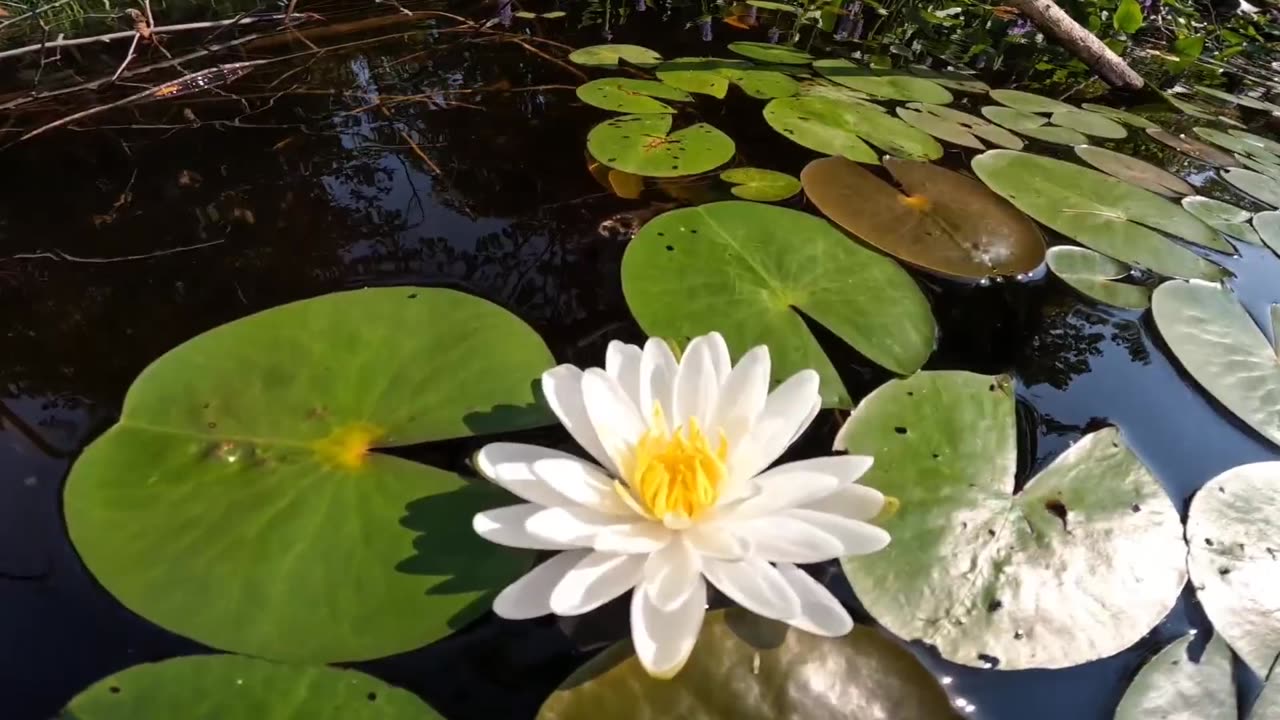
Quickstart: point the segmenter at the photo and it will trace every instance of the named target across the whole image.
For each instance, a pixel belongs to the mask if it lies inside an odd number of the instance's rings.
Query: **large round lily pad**
[[[789,46],[769,43],[740,41],[731,43],[727,46],[730,51],[757,61],[787,65],[807,65],[813,60],[813,56],[803,50]]]
[[[1254,244],[1261,244],[1260,238],[1250,223],[1253,213],[1228,203],[1201,196],[1190,196],[1182,199],[1181,204],[1188,211],[1200,218],[1212,227],[1231,237]]]
[[[722,332],[735,356],[758,344],[770,346],[775,379],[783,379],[806,367],[819,371],[824,405],[846,407],[852,402],[832,365],[800,317],[802,312],[840,337],[872,361],[901,374],[915,372],[934,348],[935,324],[927,301],[909,274],[894,261],[857,244],[821,218],[802,212],[758,203],[727,201],[670,211],[646,223],[627,248],[622,265],[622,285],[630,310],[647,334],[679,341],[715,330]]]
[[[612,111],[626,113],[674,113],[675,109],[657,99],[688,102],[693,99],[687,92],[658,81],[627,78],[602,78],[583,84],[577,88],[576,93],[579,98],[590,105]]]
[[[1228,409],[1273,443],[1280,444],[1280,365],[1275,348],[1229,289],[1218,284],[1203,282],[1170,281],[1161,285],[1153,295],[1153,313],[1159,331],[1174,354],[1194,379]],[[1277,311],[1273,308],[1273,323]]]
[[[1227,182],[1248,195],[1275,208],[1280,208],[1280,181],[1261,173],[1239,168],[1231,168],[1222,172],[1222,176]]]
[[[876,464],[859,481],[899,500],[898,512],[881,522],[894,541],[880,553],[844,559],[843,566],[859,599],[872,616],[897,635],[933,644],[947,660],[967,665],[1005,669],[1062,668],[1109,656],[1137,642],[1174,607],[1187,576],[1181,523],[1176,509],[1158,482],[1111,427],[1086,435],[1015,493],[1018,448],[1014,393],[1009,379],[955,371],[925,372],[880,386],[859,404],[836,439],[836,448],[876,457]]]
[[[931,80],[898,71],[883,71],[866,68],[839,57],[814,61],[814,68],[826,78],[856,90],[886,99],[921,102],[945,106],[953,101],[953,96],[946,88]]]
[[[1155,232],[1154,228],[1210,248],[1232,253],[1233,249],[1213,228],[1166,199],[1097,171],[1061,160],[1007,150],[991,150],[975,158],[971,165],[980,179],[1028,215],[1092,249],[1119,260],[1170,276],[1215,279],[1225,276],[1224,270]]]
[[[1261,240],[1276,253],[1280,254],[1280,211],[1267,211],[1254,215],[1253,224]]]
[[[847,230],[885,252],[913,265],[946,275],[977,279],[993,276],[1012,276],[1033,271],[1045,260],[1045,241],[1036,225],[1005,200],[975,180],[933,164],[886,157],[884,165],[902,188],[902,192],[846,158],[832,157],[811,161],[800,175],[807,195],[820,211]]]
[[[765,119],[771,127],[796,143],[825,154],[842,156],[858,162],[879,164],[879,156],[867,143],[872,144],[891,154],[909,159],[930,160],[943,156],[944,150],[933,137],[884,112],[866,108],[863,104],[817,96],[798,96],[773,100],[764,107]]]
[[[1206,127],[1197,127],[1193,129],[1196,134],[1214,144],[1229,151],[1251,157],[1263,162],[1274,164],[1280,163],[1280,158],[1269,151],[1259,144],[1233,134]]]
[[[526,568],[530,558],[481,541],[470,528],[470,514],[504,500],[450,472],[369,450],[541,425],[549,420],[530,387],[553,360],[540,338],[515,316],[483,300],[450,290],[397,287],[333,294],[274,308],[206,332],[169,352],[143,371],[129,390],[119,422],[84,451],[67,480],[64,504],[69,533],[82,559],[101,584],[128,608],[166,628],[211,646],[274,659],[320,662],[367,659],[409,650],[443,637],[488,608],[488,599]]]
[[[236,655],[202,655],[181,657],[160,662],[137,665],[99,681],[75,696],[57,718],[61,720],[138,720],[168,718],[193,720],[438,720],[442,717],[412,694],[360,672],[321,666],[286,665]]]
[[[736,196],[746,200],[765,202],[779,201],[792,197],[801,190],[801,182],[793,176],[785,173],[761,168],[744,167],[731,169],[721,173],[720,178],[733,185],[731,192]]]
[[[1080,158],[1094,167],[1115,177],[1147,190],[1169,197],[1181,197],[1194,194],[1195,189],[1183,179],[1161,168],[1131,156],[1100,147],[1089,145],[1080,145],[1073,149]]]
[[[1231,167],[1238,166],[1239,162],[1229,153],[1200,141],[1183,135],[1176,135],[1160,128],[1153,128],[1146,130],[1150,137],[1191,157],[1206,163],[1220,167]]]
[[[575,51],[567,57],[571,62],[590,67],[610,68],[618,66],[620,60],[641,67],[653,67],[660,63],[662,59],[660,54],[642,46],[623,44],[606,44],[587,47]]]
[[[542,707],[537,720],[724,720],[779,720],[786,718],[813,720],[888,720],[892,718],[928,720],[961,720],[943,689],[912,654],[879,631],[866,626],[856,626],[850,634],[840,638],[819,637],[737,609],[708,613],[688,663],[672,680],[649,678],[635,657],[629,640],[620,643],[594,658],[567,679]]]
[[[1071,109],[1054,112],[1051,117],[1051,122],[1057,126],[1074,130],[1086,135],[1112,139],[1121,139],[1127,136],[1128,132],[1123,125],[1103,115],[1083,110]]]
[[[1129,274],[1130,268],[1125,264],[1086,248],[1070,246],[1056,246],[1047,251],[1048,266],[1053,273],[1082,294],[1109,305],[1133,309],[1144,309],[1150,305],[1151,290],[1144,286],[1121,283],[1114,281]]]
[[[991,90],[990,96],[998,102],[1008,107],[1030,113],[1053,113],[1061,111],[1075,110],[1074,106],[1058,100],[1022,91],[1003,89]]]
[[[1084,103],[1080,106],[1086,110],[1107,116],[1114,120],[1141,129],[1160,127],[1143,116],[1127,111],[1102,105],[1090,103]]]
[[[1213,478],[1194,497],[1188,514],[1187,539],[1190,547],[1189,568],[1198,599],[1216,630],[1257,675],[1266,678],[1280,652],[1280,592],[1275,588],[1280,574],[1280,462],[1273,461],[1237,466]]]
[[[1188,652],[1197,635],[1190,634],[1171,643],[1147,663],[1133,680],[1122,699],[1113,720],[1237,720],[1235,684],[1232,679],[1231,652],[1218,633],[1207,644],[1198,660],[1193,662]]]
[[[985,149],[982,140],[1003,147],[1017,150],[1023,147],[1023,141],[1006,129],[993,124],[982,118],[948,107],[922,103],[910,103],[906,107],[897,109],[897,114],[910,124],[936,137],[969,147]],[[915,111],[909,116],[908,111]]]
[[[712,170],[730,160],[735,152],[735,145],[732,139],[711,125],[700,123],[671,132],[672,118],[665,114],[641,114],[616,117],[594,127],[587,136],[587,147],[591,155],[612,168],[647,177],[673,177],[698,174]]]

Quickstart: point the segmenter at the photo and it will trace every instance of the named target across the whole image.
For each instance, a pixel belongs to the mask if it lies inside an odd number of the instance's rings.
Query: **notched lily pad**
[[[1206,163],[1220,167],[1234,167],[1240,165],[1232,155],[1212,146],[1181,134],[1174,134],[1160,128],[1147,129],[1148,134],[1154,139],[1191,157]]]
[[[953,101],[953,96],[946,88],[931,80],[915,76],[901,71],[868,69],[840,58],[816,60],[813,65],[824,77],[853,89],[886,99],[945,105]]]
[[[1275,208],[1280,208],[1280,181],[1261,173],[1239,168],[1231,168],[1222,172],[1222,177],[1229,183],[1241,191],[1259,201]]]
[[[1181,197],[1194,194],[1195,189],[1183,179],[1161,168],[1131,156],[1095,146],[1081,145],[1073,149],[1080,158],[1094,167],[1112,176],[1155,193],[1169,197]]]
[[[793,196],[801,190],[801,182],[796,178],[788,174],[766,169],[746,167],[728,170],[720,174],[720,179],[733,185],[731,192],[736,196],[746,200],[769,202],[784,200]]]
[[[627,78],[602,78],[585,83],[577,88],[576,93],[579,98],[590,105],[607,110],[624,113],[675,113],[674,109],[657,98],[674,101],[689,102],[694,100],[687,92],[657,81]]]
[[[858,162],[879,164],[879,155],[868,146],[868,142],[891,154],[910,159],[930,160],[943,156],[943,148],[933,137],[878,109],[868,109],[861,104],[824,97],[798,96],[773,100],[764,109],[765,119],[771,127],[796,143],[825,154],[842,156]]]
[[[1210,198],[1199,196],[1192,196],[1183,199],[1181,203],[1184,208],[1218,230],[1231,237],[1254,244],[1261,244],[1260,238],[1250,223],[1253,214],[1236,206]]]
[[[1053,124],[1061,127],[1070,129],[1086,135],[1111,139],[1121,139],[1126,137],[1128,132],[1123,125],[1103,115],[1083,110],[1071,109],[1054,112],[1050,119]]]
[[[1114,720],[1237,720],[1235,685],[1232,678],[1231,651],[1217,633],[1194,662],[1188,652],[1196,636],[1193,632],[1173,642],[1143,666],[1128,688],[1115,713]]]
[[[1070,246],[1056,246],[1047,251],[1048,266],[1055,275],[1084,295],[1105,304],[1132,309],[1144,309],[1150,305],[1151,290],[1143,286],[1114,282],[1128,275],[1131,269],[1128,265],[1086,248]]]
[[[752,42],[741,41],[731,43],[727,46],[730,51],[757,61],[787,65],[806,65],[813,61],[813,56],[803,50],[790,46],[760,42]]]
[[[603,44],[580,49],[573,52],[567,57],[571,62],[588,67],[611,68],[618,66],[620,59],[636,66],[648,68],[658,65],[662,60],[661,55],[654,51],[641,46],[624,44]]]
[[[990,96],[998,102],[1008,107],[1030,113],[1052,113],[1063,111],[1075,110],[1074,106],[1058,100],[1026,92],[1006,89],[991,90]]]
[[[807,195],[820,211],[847,230],[885,252],[918,267],[949,276],[979,279],[991,276],[1012,276],[1033,271],[1044,261],[1045,245],[1039,229],[1016,208],[975,180],[933,164],[886,158],[883,164],[902,188],[902,192],[861,167],[843,158],[833,157],[812,161],[800,175]]]
[[[646,177],[673,177],[698,174],[712,170],[730,160],[736,151],[733,140],[717,129],[705,123],[699,123],[671,132],[672,118],[665,114],[643,114],[616,117],[598,125],[588,133],[587,143],[590,154],[609,167]]]

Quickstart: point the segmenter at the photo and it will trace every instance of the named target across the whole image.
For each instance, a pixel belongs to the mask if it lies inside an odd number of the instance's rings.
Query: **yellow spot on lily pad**
[[[881,510],[871,521],[874,524],[882,524],[897,514],[901,504],[899,499],[893,496],[885,495],[885,503]]]
[[[370,423],[360,422],[336,428],[330,435],[312,444],[316,454],[327,464],[344,469],[353,470],[362,466],[373,444],[384,432],[382,428]]]

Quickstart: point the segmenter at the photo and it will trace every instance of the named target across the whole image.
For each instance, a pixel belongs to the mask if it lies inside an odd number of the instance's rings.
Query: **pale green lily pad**
[[[912,118],[923,122],[913,123],[899,110],[900,117],[917,127],[941,139],[947,139],[938,133],[948,133],[960,138],[957,129],[967,135],[966,142],[955,141],[960,144],[979,149],[986,149],[981,140],[1010,149],[1021,149],[1024,145],[1021,139],[1006,129],[993,124],[984,119],[949,107],[922,103],[909,103],[905,108],[931,117],[931,119]],[[938,132],[930,132],[925,125],[933,126]],[[966,144],[969,138],[978,145]]]
[[[830,81],[819,79],[803,81],[799,91],[799,95],[822,97],[851,102],[869,109],[885,112],[885,108],[874,103],[872,96]]]
[[[1047,264],[1051,271],[1069,285],[1084,295],[1105,304],[1132,309],[1144,309],[1150,305],[1151,289],[1142,286],[1113,282],[1129,274],[1130,270],[1128,265],[1086,248],[1070,246],[1056,246],[1047,251]]]
[[[1280,208],[1280,181],[1261,173],[1239,168],[1231,168],[1222,172],[1222,177],[1229,183],[1241,191],[1259,201],[1275,208]]]
[[[1215,230],[1167,199],[1092,169],[1060,160],[1007,150],[991,150],[972,160],[973,170],[986,184],[1033,218],[1097,252],[1165,275],[1216,279],[1226,276],[1223,269],[1160,235],[1157,230],[1224,252],[1235,251]]]
[[[940,140],[983,151],[987,147],[965,128],[956,123],[936,115],[926,113],[903,107],[899,107],[895,111],[899,118],[910,125]]]
[[[1123,125],[1103,115],[1083,110],[1072,109],[1054,112],[1050,118],[1052,123],[1057,126],[1074,130],[1085,135],[1113,139],[1121,139],[1126,137],[1128,132]]]
[[[662,60],[661,55],[654,51],[641,46],[624,44],[603,44],[580,49],[575,51],[567,57],[570,61],[583,66],[605,68],[617,67],[621,60],[640,67],[652,67],[658,65]]]
[[[1071,128],[1045,125],[1045,126],[1026,128],[1017,131],[1022,135],[1043,141],[1070,146],[1086,145],[1089,141],[1085,135]]]
[[[991,90],[990,96],[995,100],[1005,106],[1030,113],[1052,113],[1069,110],[1075,110],[1074,106],[1058,100],[1026,92],[1006,89]]]
[[[726,68],[719,71],[734,84],[741,88],[748,96],[759,99],[772,99],[794,96],[799,90],[799,83],[791,77],[778,71],[762,69],[739,68]]]
[[[816,60],[813,65],[818,72],[828,79],[858,91],[867,93],[877,97],[894,100],[912,101],[941,105],[952,103],[954,97],[946,88],[931,80],[892,70],[875,70],[862,67],[841,58]]]
[[[1275,156],[1280,157],[1280,142],[1258,135],[1237,129],[1231,129],[1227,132],[1233,136],[1260,147]]]
[[[1280,254],[1280,211],[1267,211],[1254,215],[1253,224],[1263,242],[1276,253]]]
[[[1212,109],[1202,105],[1183,100],[1170,93],[1159,91],[1166,101],[1182,112],[1200,119],[1220,122],[1238,127],[1244,127],[1242,124],[1228,117],[1224,116]]]
[[[1187,538],[1190,549],[1188,564],[1197,599],[1218,633],[1257,675],[1267,677],[1280,650],[1280,594],[1276,590],[1276,581],[1280,568],[1280,474],[1280,462],[1272,461],[1239,466],[1228,470],[1209,481],[1193,498],[1187,519]]]
[[[317,662],[365,660],[410,650],[445,636],[488,609],[488,599],[527,568],[529,556],[493,546],[474,535],[468,518],[474,511],[504,503],[501,495],[447,471],[369,450],[529,427],[549,422],[531,387],[554,360],[536,333],[510,313],[483,300],[450,290],[392,287],[334,294],[281,306],[208,331],[164,355],[141,373],[128,392],[120,420],[83,452],[67,480],[63,503],[70,537],[89,571],[125,606],[156,624],[210,646],[278,660]]]
[[[938,70],[918,65],[912,65],[907,70],[910,74],[929,80],[951,90],[975,94],[984,94],[990,92],[990,86],[973,76],[956,70]]]
[[[1280,675],[1273,673],[1273,677],[1263,689],[1257,698],[1247,720],[1280,720]]]
[[[538,720],[779,720],[787,717],[808,720],[838,720],[883,718],[961,720],[938,681],[910,652],[875,629],[859,625],[842,638],[818,637],[738,609],[710,612],[705,619],[688,663],[673,679],[649,678],[635,657],[630,641],[623,641],[590,660],[547,699],[537,716]]]
[[[579,98],[590,105],[607,110],[624,113],[675,113],[674,109],[656,98],[675,101],[690,102],[694,98],[684,91],[658,81],[627,78],[602,78],[585,83],[577,88],[576,93]]]
[[[1089,145],[1081,145],[1073,148],[1077,155],[1092,166],[1112,176],[1155,193],[1168,197],[1180,197],[1193,194],[1196,190],[1183,179],[1161,168],[1136,158],[1103,148]]]
[[[1273,443],[1280,444],[1280,364],[1274,347],[1229,289],[1218,284],[1204,282],[1170,281],[1158,287],[1153,296],[1153,312],[1157,327],[1175,356],[1197,382],[1230,411]]]
[[[700,123],[671,132],[672,118],[664,113],[620,116],[597,125],[588,133],[587,146],[591,155],[611,168],[646,177],[677,177],[707,172],[729,161],[735,153],[735,144],[731,138],[708,124]]]
[[[1183,208],[1216,229],[1231,237],[1258,245],[1263,243],[1250,223],[1253,213],[1230,204],[1202,196],[1185,197],[1181,202]]]
[[[879,164],[879,155],[865,143],[870,143],[893,155],[911,159],[930,160],[943,156],[943,147],[931,136],[886,113],[868,109],[861,104],[821,97],[797,96],[772,100],[764,109],[765,119],[771,127],[796,143],[825,154],[837,155],[868,164]]]
[[[1216,633],[1206,646],[1198,661],[1191,661],[1188,651],[1195,637],[1194,633],[1174,641],[1143,666],[1128,688],[1115,713],[1115,720],[1237,720],[1235,685],[1232,678],[1231,651]]]
[[[1193,129],[1196,134],[1220,147],[1235,153],[1239,153],[1269,164],[1280,164],[1280,158],[1270,152],[1260,145],[1230,133],[1223,132],[1212,128],[1202,127],[1197,127]]]
[[[880,521],[894,541],[881,552],[842,560],[857,597],[876,620],[901,637],[933,644],[944,658],[965,665],[1009,670],[1067,667],[1113,655],[1138,641],[1174,607],[1187,575],[1179,514],[1157,480],[1125,444],[1118,430],[1108,427],[1085,436],[1014,493],[1019,448],[1014,394],[1010,379],[955,371],[929,371],[881,385],[859,404],[837,437],[836,449],[876,457],[876,464],[858,481],[900,501],[896,513]]]
[[[774,2],[770,0],[748,0],[746,4],[765,9],[769,9],[797,14],[801,12],[801,8],[781,2]]]
[[[800,84],[794,79],[779,71],[756,68],[746,61],[691,57],[675,59],[665,62],[657,68],[656,75],[664,83],[688,92],[705,94],[720,98],[725,98],[730,83],[738,85],[747,95],[760,99],[770,99],[795,95],[800,90]]]
[[[196,655],[133,666],[97,682],[75,696],[57,717],[61,720],[142,720],[166,718],[197,720],[441,720],[441,716],[414,695],[358,671],[318,666],[284,665],[248,657],[229,655]]]
[[[1193,158],[1220,167],[1231,167],[1239,164],[1233,156],[1217,148],[1184,135],[1176,135],[1159,128],[1146,130],[1152,138]]]
[[[789,46],[759,42],[750,42],[741,41],[731,43],[727,46],[730,51],[757,61],[787,65],[806,65],[813,61],[813,56],[803,50]]]
[[[722,332],[735,356],[758,344],[767,344],[772,354],[774,379],[781,380],[804,368],[814,368],[820,374],[824,406],[848,407],[852,402],[836,371],[796,311],[802,312],[840,337],[872,361],[900,374],[915,372],[932,353],[936,329],[929,304],[909,274],[894,261],[856,243],[821,218],[803,212],[757,203],[726,201],[670,211],[646,223],[627,247],[621,269],[623,292],[633,315],[647,334],[680,341],[714,330]]]
[[[1223,101],[1233,105],[1237,104],[1254,109],[1271,113],[1280,113],[1280,107],[1272,103],[1246,96],[1228,93],[1208,86],[1195,85],[1194,87],[1198,92]]]
[[[1043,126],[1049,121],[1044,117],[1008,107],[996,106],[985,106],[980,110],[985,118],[998,125],[1013,131],[1020,131]]]
[[[1243,166],[1277,180],[1280,181],[1280,165],[1271,164],[1263,162],[1251,157],[1240,154],[1235,154],[1234,157]]]
[[[1086,110],[1107,116],[1116,121],[1141,129],[1155,128],[1160,127],[1150,120],[1134,113],[1102,105],[1090,103],[1082,103],[1081,108]]]
[[[796,178],[788,174],[766,169],[746,167],[730,169],[720,174],[720,179],[732,184],[731,192],[736,196],[746,200],[769,202],[779,201],[792,197],[801,190],[801,182]]]

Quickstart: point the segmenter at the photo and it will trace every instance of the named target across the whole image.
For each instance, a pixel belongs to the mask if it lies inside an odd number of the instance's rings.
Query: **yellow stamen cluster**
[[[722,433],[714,449],[695,418],[690,418],[686,426],[667,432],[661,409],[656,407],[654,428],[646,432],[634,449],[633,462],[626,478],[632,496],[656,519],[693,519],[716,503],[725,476],[728,444]]]

